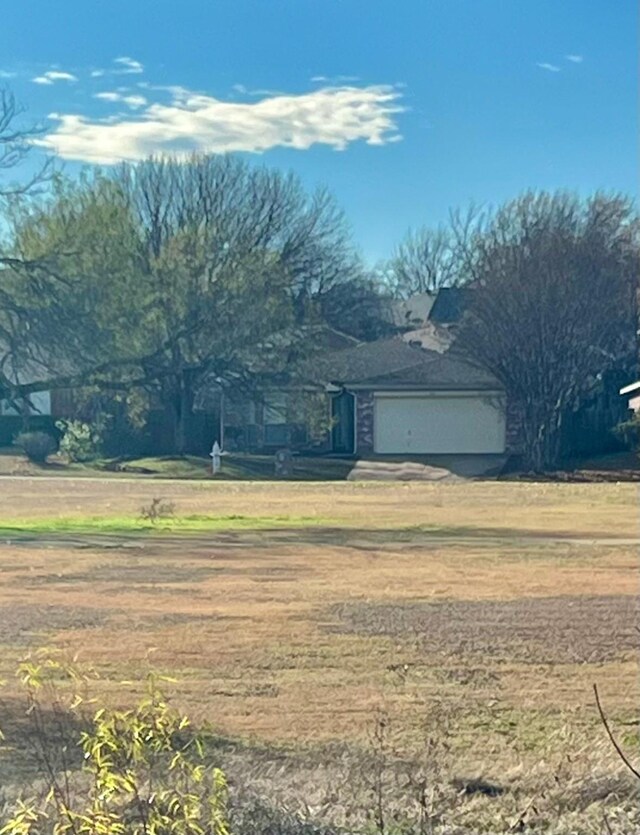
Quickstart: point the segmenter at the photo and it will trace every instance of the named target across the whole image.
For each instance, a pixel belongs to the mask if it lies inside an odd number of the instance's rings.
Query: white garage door
[[[408,453],[419,454],[478,454],[501,453],[505,451],[505,418],[502,404],[498,397],[465,394],[395,395],[375,395],[374,426],[374,448],[377,453],[400,454]]]

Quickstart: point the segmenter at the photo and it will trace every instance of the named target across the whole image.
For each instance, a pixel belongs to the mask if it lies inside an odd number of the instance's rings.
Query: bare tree
[[[637,290],[640,244],[640,226],[631,201],[623,196],[598,193],[584,202],[567,193],[527,193],[497,211],[473,245],[474,290],[470,309],[461,326],[457,347],[490,371],[503,383],[509,397],[521,409],[523,451],[526,464],[537,471],[556,466],[560,458],[563,423],[605,377],[616,370],[631,373],[637,362]]]
[[[194,155],[185,163],[168,158],[153,158],[135,166],[122,165],[116,175],[143,230],[151,257],[157,258],[166,242],[182,230],[199,227],[208,229],[210,240],[207,269],[211,274],[248,252],[267,251],[278,258],[288,273],[290,292],[300,324],[303,320],[308,302],[327,292],[335,285],[359,277],[361,268],[351,242],[350,231],[331,194],[322,188],[309,195],[295,176],[272,169],[252,167],[235,156]]]
[[[270,169],[253,167],[234,157],[196,155],[184,162],[164,158],[152,159],[138,166],[122,165],[115,179],[125,196],[146,249],[146,275],[156,313],[152,326],[157,344],[166,346],[144,365],[144,373],[158,384],[163,401],[172,409],[176,430],[176,451],[188,450],[189,426],[197,390],[207,378],[232,376],[246,379],[267,342],[284,346],[279,359],[284,364],[301,328],[321,307],[320,300],[339,284],[349,281],[360,269],[343,215],[324,189],[309,195],[294,176]],[[291,336],[271,340],[272,335],[288,329]],[[270,351],[274,369],[278,361]]]
[[[484,218],[481,208],[473,204],[464,211],[451,209],[447,223],[434,228],[422,227],[416,231],[410,230],[405,238],[396,249],[387,267],[387,273],[393,290],[398,297],[405,298],[421,293],[435,293],[439,288],[465,284],[473,278],[473,242],[480,232]]]
[[[0,241],[0,398],[7,397],[16,402],[21,399],[18,368],[25,363],[25,356],[32,342],[30,331],[32,309],[29,303],[29,296],[42,296],[55,277],[50,274],[45,263],[21,259],[20,254]],[[24,110],[8,90],[0,88],[0,211],[5,210],[15,201],[33,195],[37,187],[48,180],[52,169],[51,160],[46,160],[24,181],[9,181],[8,176],[24,162],[31,150],[31,140],[42,132],[41,126],[24,124],[21,118]]]
[[[5,199],[28,193],[38,184],[47,178],[51,171],[51,162],[47,160],[25,181],[17,183],[11,183],[5,182],[7,172],[15,169],[25,160],[31,150],[31,140],[42,133],[42,127],[38,125],[26,125],[21,123],[20,117],[24,112],[24,108],[17,104],[14,95],[5,89],[0,89],[0,199]]]

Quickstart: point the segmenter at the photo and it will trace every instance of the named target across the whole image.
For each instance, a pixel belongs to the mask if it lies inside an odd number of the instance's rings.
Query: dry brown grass
[[[639,533],[638,518],[638,487],[631,484],[552,484],[470,482],[443,485],[414,483],[395,484],[363,483],[179,482],[119,479],[116,484],[112,480],[64,477],[55,479],[34,478],[0,479],[0,504],[3,518],[25,518],[82,514],[105,516],[128,513],[136,514],[156,496],[175,503],[178,514],[212,513],[220,515],[245,514],[260,516],[295,515],[309,517],[316,516],[368,530],[426,525],[476,532],[480,529],[502,535],[528,531],[579,536],[637,537]]]
[[[590,689],[596,680],[611,719],[627,745],[633,745],[635,710],[640,694],[635,653],[634,598],[638,589],[638,550],[628,539],[637,536],[637,493],[634,487],[613,485],[456,484],[452,485],[200,485],[163,484],[163,496],[176,504],[176,513],[313,515],[337,520],[334,525],[297,531],[236,532],[143,538],[109,537],[102,548],[96,538],[48,539],[0,546],[0,677],[7,678],[27,643],[52,645],[76,654],[102,671],[108,696],[125,702],[140,690],[140,681],[149,667],[177,676],[176,698],[198,720],[209,720],[224,734],[262,744],[291,746],[364,745],[378,710],[389,716],[399,750],[417,752],[433,728],[446,733],[450,774],[480,774],[499,783],[517,785],[543,761],[560,763],[568,751],[593,769],[593,746],[602,736]],[[135,482],[75,482],[67,478],[62,482],[0,482],[3,512],[13,516],[134,513],[157,492],[157,486]],[[603,771],[613,775],[616,763],[602,754]]]

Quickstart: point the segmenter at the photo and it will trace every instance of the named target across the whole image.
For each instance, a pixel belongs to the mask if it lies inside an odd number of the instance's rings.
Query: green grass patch
[[[291,516],[256,516],[234,515],[221,516],[203,515],[189,515],[163,518],[153,521],[136,516],[123,515],[103,517],[71,516],[55,518],[34,518],[23,520],[17,519],[3,520],[0,524],[0,537],[9,537],[21,534],[98,534],[102,533],[117,534],[148,533],[193,533],[215,531],[286,529],[335,524],[332,520],[319,517]]]

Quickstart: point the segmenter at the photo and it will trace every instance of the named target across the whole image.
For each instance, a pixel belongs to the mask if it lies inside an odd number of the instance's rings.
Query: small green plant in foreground
[[[145,696],[130,710],[96,709],[95,703],[82,694],[84,679],[75,669],[50,658],[27,660],[20,665],[18,673],[27,695],[28,712],[38,738],[42,741],[48,709],[47,690],[53,695],[56,716],[77,720],[81,728],[76,741],[82,752],[82,765],[76,769],[71,768],[66,758],[60,764],[54,751],[42,744],[37,748],[46,787],[43,798],[20,798],[10,810],[8,819],[0,820],[0,835],[164,835],[228,835],[227,810],[227,785],[223,771],[205,762],[203,738],[191,731],[188,718],[174,711],[166,701],[156,676],[149,676]],[[65,702],[60,679],[71,680],[71,685]]]

